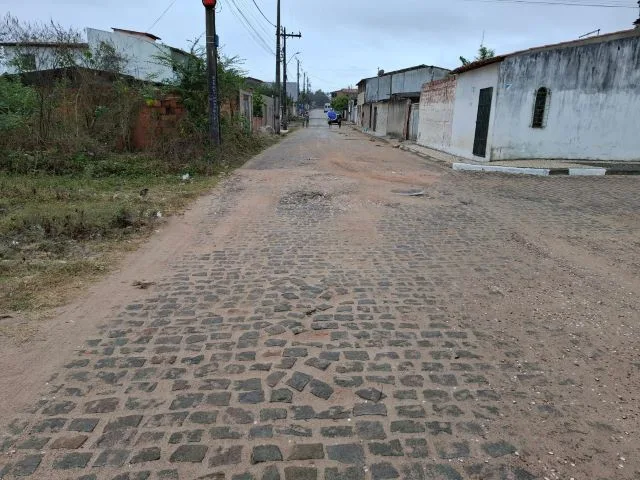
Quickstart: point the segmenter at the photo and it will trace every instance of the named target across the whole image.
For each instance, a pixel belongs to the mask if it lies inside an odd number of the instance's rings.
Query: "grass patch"
[[[105,273],[113,259],[145,237],[166,217],[180,211],[196,197],[215,186],[218,176],[197,176],[186,182],[176,175],[140,175],[124,177],[97,178],[40,174],[36,176],[0,173],[0,190],[3,194],[0,203],[0,312],[26,312],[37,313],[63,304],[77,287],[91,278]]]
[[[108,272],[124,252],[132,250],[167,217],[182,211],[194,199],[215,186],[221,174],[239,165],[273,140],[266,140],[236,155],[233,162],[227,162],[210,175],[193,173],[184,181],[180,172],[202,172],[206,167],[191,168],[187,166],[168,172],[163,170],[154,159],[129,155],[114,155],[110,166],[108,159],[101,160],[99,174],[95,164],[86,161],[86,168],[78,168],[71,173],[52,173],[47,167],[30,173],[0,168],[0,314],[36,319],[46,315],[50,309],[64,304],[88,282]],[[18,335],[6,321],[0,324],[0,335]]]

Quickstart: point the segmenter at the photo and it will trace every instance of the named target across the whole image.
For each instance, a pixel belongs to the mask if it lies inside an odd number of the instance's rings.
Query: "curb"
[[[604,168],[548,168],[513,167],[490,165],[485,165],[462,163],[452,163],[453,170],[461,171],[484,172],[491,172],[508,174],[523,175],[545,176],[556,175],[583,176],[605,176],[608,170]]]

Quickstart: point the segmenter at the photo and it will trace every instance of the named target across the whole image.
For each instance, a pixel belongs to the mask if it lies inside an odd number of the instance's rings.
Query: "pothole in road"
[[[326,194],[322,192],[314,191],[295,191],[287,194],[280,199],[280,205],[302,205],[310,203],[318,203],[330,200],[330,195]]]

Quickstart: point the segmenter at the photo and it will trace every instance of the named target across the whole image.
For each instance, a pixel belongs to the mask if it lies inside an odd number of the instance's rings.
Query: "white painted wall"
[[[499,94],[492,144],[492,160],[513,159],[586,159],[627,161],[640,159],[640,135],[638,131],[638,119],[640,115],[640,30],[637,35],[594,44],[578,45],[568,48],[540,51],[507,58],[501,65]],[[551,90],[545,128],[530,128],[536,89],[544,86]]]
[[[451,144],[452,128],[454,112],[454,106],[456,86],[456,78],[453,76],[445,79],[424,84],[420,99],[420,112],[417,142],[420,145],[439,150],[446,150],[450,148]]]
[[[87,28],[86,33],[89,50],[96,51],[99,47],[101,42],[105,42],[111,45],[128,60],[123,73],[130,75],[141,80],[149,80],[161,82],[175,78],[172,69],[158,61],[157,56],[171,53],[169,47],[146,38],[122,33],[105,31],[91,28]],[[24,53],[34,53],[36,57],[36,64],[37,70],[43,70],[63,67],[69,65],[58,65],[54,60],[55,49],[51,47],[22,47],[18,48],[6,46],[2,48],[0,59],[0,73],[17,73],[13,67],[7,65],[15,55],[17,51]],[[77,49],[75,61],[77,65],[84,66],[83,52],[86,47]],[[173,51],[174,58],[177,53]]]
[[[458,74],[455,93],[454,110],[450,146],[444,150],[458,156],[479,161],[489,161],[491,150],[494,123],[496,116],[496,103],[499,67],[500,63],[494,63],[481,68]],[[480,89],[493,87],[491,111],[487,144],[487,153],[486,157],[473,156],[473,149]]]
[[[100,45],[100,42],[105,42],[114,46],[118,52],[125,56],[127,60],[127,64],[125,68],[125,73],[141,80],[149,80],[160,82],[172,79],[174,74],[171,68],[160,63],[156,57],[159,55],[164,55],[170,52],[168,47],[157,43],[143,37],[129,35],[124,33],[106,31],[90,28],[86,28],[87,39],[91,49],[94,50]]]
[[[57,68],[64,66],[57,64],[59,61],[55,54],[56,50],[52,47],[29,47],[22,46],[18,48],[10,46],[0,47],[0,74],[12,74],[19,73],[17,69],[9,63],[19,54],[34,54],[36,62],[36,70],[41,70]],[[82,57],[83,47],[72,51],[76,52],[75,57],[75,62],[81,63]]]

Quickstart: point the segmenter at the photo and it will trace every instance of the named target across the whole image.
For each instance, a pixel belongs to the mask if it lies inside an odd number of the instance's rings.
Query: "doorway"
[[[374,107],[373,112],[373,131],[377,131],[377,119],[378,107]]]
[[[484,157],[486,156],[486,151],[490,118],[493,86],[488,88],[480,89],[474,142],[473,149],[473,154],[477,156]]]

